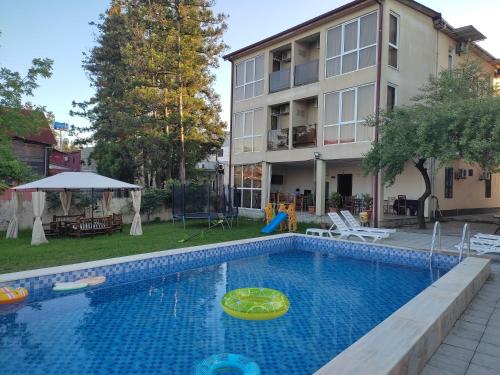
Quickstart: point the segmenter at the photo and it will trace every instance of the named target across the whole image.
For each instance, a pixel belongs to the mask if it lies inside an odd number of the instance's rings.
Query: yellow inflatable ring
[[[231,291],[225,294],[221,301],[221,306],[226,313],[238,319],[251,320],[268,320],[277,318],[283,315],[288,311],[290,303],[287,297],[282,293],[276,290],[267,288],[253,288],[242,288]]]
[[[23,288],[14,288],[6,286],[7,287],[0,287],[0,304],[11,304],[22,301],[28,296],[28,292],[27,289]]]

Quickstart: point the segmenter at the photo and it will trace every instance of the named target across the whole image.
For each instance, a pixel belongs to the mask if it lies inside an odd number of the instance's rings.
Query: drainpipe
[[[379,140],[379,122],[380,108],[381,86],[382,49],[383,25],[383,14],[384,10],[382,0],[375,0],[379,5],[378,35],[377,54],[376,90],[376,99],[375,118],[374,141],[377,144]],[[373,187],[374,194],[373,201],[373,221],[374,227],[378,227],[379,203],[379,172],[374,176],[373,181],[374,186]]]
[[[233,114],[233,98],[234,72],[234,68],[233,61],[231,61],[231,81],[230,104],[230,110],[229,133],[229,149],[228,170],[229,168],[228,175],[228,195],[234,199],[231,194],[232,192],[231,185],[232,187],[232,136]],[[234,205],[234,202],[231,203]]]

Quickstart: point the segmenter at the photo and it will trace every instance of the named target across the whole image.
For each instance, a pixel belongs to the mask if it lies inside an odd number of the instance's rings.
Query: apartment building
[[[375,218],[380,221],[393,211],[388,207],[389,198],[404,194],[408,200],[419,198],[424,189],[424,182],[416,168],[410,165],[391,187],[384,187],[379,176],[364,176],[361,166],[362,155],[370,149],[376,137],[376,128],[365,126],[364,119],[378,108],[386,108],[408,103],[430,76],[467,58],[477,59],[493,79],[500,73],[500,62],[474,42],[486,38],[473,26],[455,28],[448,24],[439,13],[411,0],[356,0],[282,32],[228,54],[224,58],[232,63],[232,75],[230,180],[237,193],[234,201],[242,207],[241,212],[255,213],[277,194],[293,194],[297,191],[304,196],[314,196],[315,214],[324,215],[327,197],[335,190],[344,196],[367,194],[373,195]],[[466,165],[459,160],[453,167],[438,169],[432,160],[428,165],[431,175],[433,194],[438,198],[440,208],[444,213],[500,207],[500,175],[487,176],[476,166]],[[434,200],[426,205],[427,214],[436,207]]]

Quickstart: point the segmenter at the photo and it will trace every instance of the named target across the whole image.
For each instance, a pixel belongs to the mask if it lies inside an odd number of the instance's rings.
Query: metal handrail
[[[432,258],[435,248],[436,234],[438,234],[439,249],[441,249],[441,231],[440,222],[436,221],[434,225],[433,233],[432,238],[430,250],[429,265],[432,266]]]
[[[463,251],[465,239],[466,235],[467,237],[467,246],[468,254],[470,254],[470,232],[469,228],[468,223],[465,223],[463,229],[462,233],[462,237],[459,250],[460,250],[459,257],[459,262],[461,262],[463,255]]]

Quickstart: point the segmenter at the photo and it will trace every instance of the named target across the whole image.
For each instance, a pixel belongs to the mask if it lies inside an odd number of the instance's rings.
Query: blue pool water
[[[309,374],[318,369],[429,285],[437,275],[428,269],[412,268],[301,251],[289,251],[230,261],[219,265],[187,271],[149,280],[109,287],[32,302],[14,312],[0,312],[0,374],[191,374],[196,364],[210,355],[223,352],[239,353],[255,360],[264,374]],[[280,290],[288,296],[291,304],[289,312],[281,318],[269,321],[242,321],[226,315],[218,304],[226,291],[247,286],[269,287]]]

